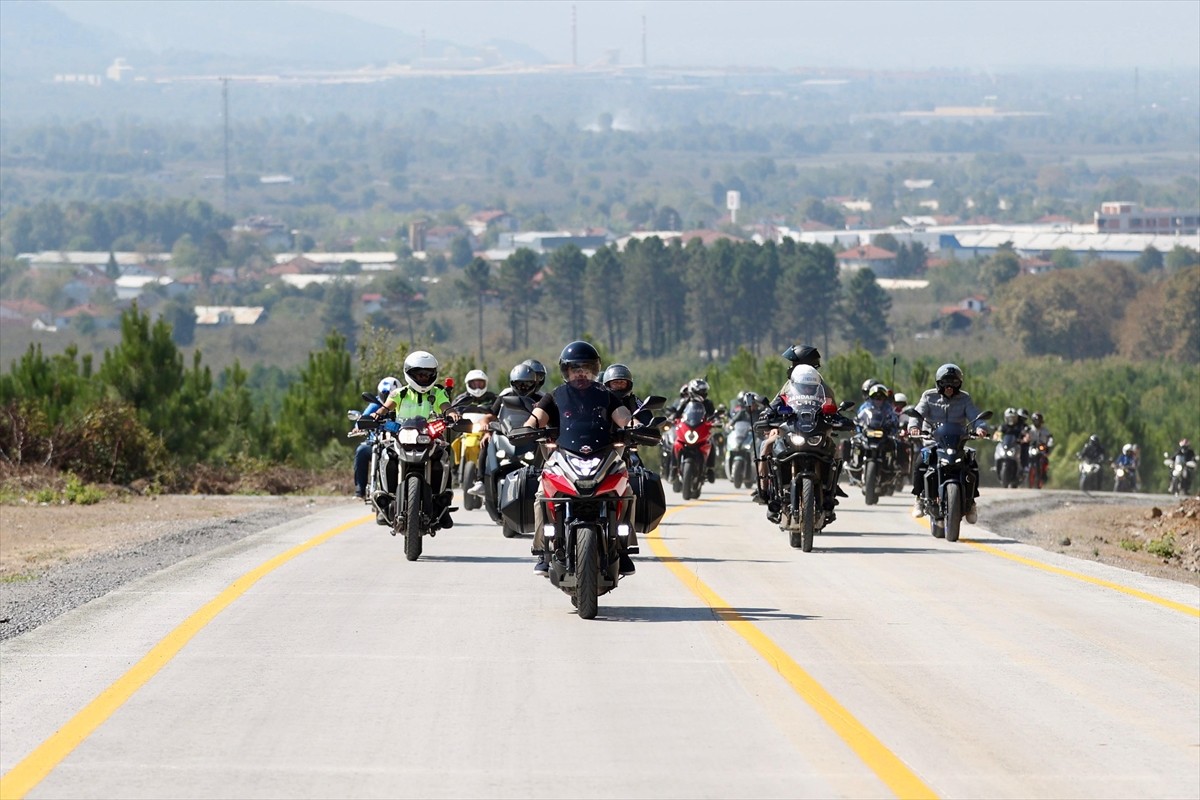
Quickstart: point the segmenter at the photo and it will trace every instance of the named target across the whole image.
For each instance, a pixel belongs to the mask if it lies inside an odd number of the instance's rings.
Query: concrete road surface
[[[986,516],[955,545],[936,539],[908,514],[908,497],[886,498],[870,509],[854,491],[812,553],[796,551],[745,494],[718,480],[697,503],[673,504],[657,535],[644,537],[637,573],[602,599],[597,620],[580,620],[565,595],[533,572],[528,539],[505,540],[483,511],[457,512],[458,526],[429,540],[419,562],[405,562],[401,542],[376,525],[361,505],[349,503],[164,569],[0,645],[0,793],[5,797],[171,798],[491,797],[747,797],[1193,798],[1200,796],[1200,589],[1029,548],[985,531]]]

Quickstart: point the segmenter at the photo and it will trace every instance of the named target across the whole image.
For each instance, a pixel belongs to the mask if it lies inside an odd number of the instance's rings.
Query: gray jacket
[[[948,399],[941,394],[937,388],[925,390],[914,409],[924,417],[924,429],[929,431],[944,423],[959,424],[968,429],[981,412],[974,404],[967,392],[956,391],[953,397]]]

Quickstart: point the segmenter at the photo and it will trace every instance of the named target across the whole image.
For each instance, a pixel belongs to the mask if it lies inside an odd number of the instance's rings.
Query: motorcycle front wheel
[[[421,504],[421,481],[417,476],[411,476],[406,483],[406,527],[404,535],[404,546],[406,559],[410,561],[418,560],[422,552],[422,534],[420,528]]]
[[[866,505],[874,505],[878,503],[878,463],[874,461],[868,461],[864,468],[863,489]]]
[[[468,489],[476,483],[477,469],[477,465],[473,462],[467,462],[463,467],[461,481],[461,485],[463,497],[463,507],[467,510],[471,510],[478,509],[482,504],[482,499],[474,495],[469,494]]]
[[[681,479],[683,500],[688,501],[696,498],[699,496],[695,465],[694,460],[689,458],[683,461],[681,468]]]
[[[576,536],[576,553],[575,564],[577,583],[575,596],[578,614],[581,619],[594,619],[598,612],[598,552],[595,528],[585,527],[578,529]]]
[[[1000,464],[999,477],[1002,488],[1016,488],[1017,482],[1014,474],[1015,468],[1013,464],[1007,460]]]
[[[750,482],[747,475],[748,465],[746,459],[738,457],[734,459],[730,467],[730,477],[736,489],[741,489],[749,486]]]
[[[962,514],[962,487],[955,483],[948,483],[945,488],[944,523],[945,539],[950,542],[956,542],[959,536]]]

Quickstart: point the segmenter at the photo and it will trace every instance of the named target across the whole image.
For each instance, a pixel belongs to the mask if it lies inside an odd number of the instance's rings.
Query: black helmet
[[[509,375],[509,384],[516,395],[524,397],[529,395],[537,388],[537,377],[535,372],[528,364],[524,362],[513,367]]]
[[[709,387],[707,380],[703,378],[694,378],[686,386],[688,393],[694,396],[702,398],[707,398]]]
[[[1097,434],[1091,434],[1088,441],[1094,444],[1098,444],[1101,442]]]
[[[1040,425],[1043,421],[1043,415],[1039,412],[1035,411],[1030,418],[1032,422],[1036,425]]]
[[[599,354],[595,347],[585,341],[574,341],[567,345],[560,354],[559,363],[560,373],[565,381],[569,379],[569,367],[583,367],[592,373],[595,379],[599,377],[601,372],[601,363]]]
[[[626,365],[618,363],[609,366],[604,372],[602,382],[615,394],[622,399],[628,396],[632,390],[634,385],[632,373]],[[626,381],[628,385],[623,389],[618,390],[609,385],[611,381],[621,380]]]
[[[950,363],[946,363],[939,367],[936,373],[935,378],[936,386],[940,391],[947,387],[952,387],[956,390],[960,390],[963,382],[963,374],[961,369],[957,365]]]
[[[820,363],[821,355],[819,351],[816,347],[806,344],[789,346],[781,355],[790,362],[792,367],[800,365],[806,365],[811,366],[816,369],[820,369]]]
[[[537,384],[537,389],[541,389],[545,382],[546,373],[546,369],[540,361],[531,358],[526,360],[522,363],[532,368],[536,376]]]
[[[879,382],[873,378],[868,378],[861,386],[861,392],[864,399],[869,397],[871,392],[872,387]]]

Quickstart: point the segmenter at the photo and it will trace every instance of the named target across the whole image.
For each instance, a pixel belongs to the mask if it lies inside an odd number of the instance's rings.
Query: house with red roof
[[[884,249],[871,244],[863,244],[848,249],[838,254],[837,259],[841,270],[852,272],[866,268],[870,268],[876,276],[885,277],[893,276],[897,267],[896,253]]]

